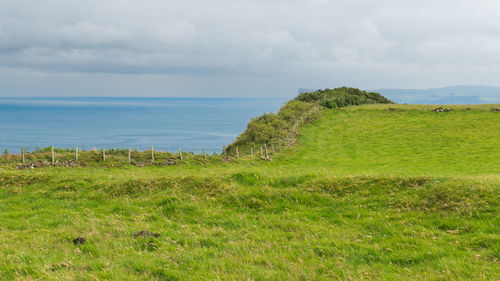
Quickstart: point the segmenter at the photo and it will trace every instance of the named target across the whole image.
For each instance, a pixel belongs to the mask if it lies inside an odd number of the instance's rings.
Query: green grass
[[[317,119],[302,126],[296,147],[278,152],[273,161],[244,159],[227,163],[215,159],[190,161],[170,167],[135,167],[124,165],[119,167],[47,168],[17,171],[12,165],[5,165],[0,174],[0,280],[316,280],[500,280],[500,222],[499,218],[500,180],[500,147],[499,112],[488,111],[491,106],[478,106],[439,113],[430,111],[430,106],[389,105],[399,110],[386,111],[387,105],[371,105],[323,111]],[[159,238],[133,238],[139,230],[148,230],[161,234]],[[71,241],[78,236],[86,237],[87,244],[76,246]]]
[[[489,111],[490,105],[472,106],[452,106],[456,109],[449,112],[432,112],[436,106],[392,105],[365,105],[333,110],[328,110],[323,113],[323,117],[312,126],[307,126],[302,132],[301,142],[297,151],[284,157],[286,164],[302,167],[304,163],[313,168],[321,167],[332,173],[351,175],[355,174],[396,175],[464,176],[475,175],[498,175],[500,171],[500,113]],[[396,109],[393,111],[386,111],[388,107]]]

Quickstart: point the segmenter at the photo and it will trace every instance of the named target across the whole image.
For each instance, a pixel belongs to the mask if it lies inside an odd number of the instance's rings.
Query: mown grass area
[[[500,276],[500,163],[499,112],[488,111],[491,106],[472,106],[445,112],[431,112],[432,106],[391,105],[349,107],[342,110],[326,110],[315,120],[301,127],[296,147],[277,153],[272,161],[244,159],[225,162],[216,159],[189,161],[172,166],[122,167],[41,168],[17,171],[13,166],[4,166],[0,176],[0,280],[333,280],[498,280]],[[158,238],[133,238],[141,229],[161,234]],[[87,239],[84,245],[73,245],[72,240],[79,235]]]

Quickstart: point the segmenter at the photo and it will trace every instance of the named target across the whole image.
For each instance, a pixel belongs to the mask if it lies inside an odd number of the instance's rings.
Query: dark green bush
[[[299,101],[312,102],[320,102],[321,105],[328,108],[337,108],[352,105],[356,105],[378,103],[391,103],[393,102],[378,93],[370,92],[363,91],[357,88],[341,87],[342,88],[320,90],[310,93],[304,93],[300,95],[295,99]]]

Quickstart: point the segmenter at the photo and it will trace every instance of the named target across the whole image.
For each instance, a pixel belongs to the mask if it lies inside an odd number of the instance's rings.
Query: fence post
[[[253,145],[251,148],[251,156],[253,160],[254,158]]]
[[[54,150],[54,146],[51,146],[51,152],[52,160],[52,164],[55,164],[55,157]]]
[[[203,153],[205,161],[207,158],[206,152],[204,147],[203,149]]]
[[[75,161],[78,161],[79,151],[78,147],[76,147],[75,154]]]
[[[260,148],[260,157],[263,157],[263,149],[261,145]]]
[[[154,146],[151,146],[151,154],[152,158],[151,162],[154,162],[155,159],[154,154]]]
[[[267,159],[268,157],[268,151],[267,144],[263,145],[265,146],[265,155]]]
[[[22,149],[21,147],[22,160],[23,165],[25,162],[25,151],[24,147]]]
[[[102,150],[103,161],[106,161],[105,147],[103,147]]]
[[[131,150],[132,149],[128,148],[128,162],[130,165],[131,161]]]
[[[227,153],[226,148],[227,147],[223,146],[223,150],[225,157],[227,157]]]
[[[236,149],[236,153],[237,159],[241,158],[239,156],[239,151],[237,146]]]
[[[182,150],[183,149],[179,148],[179,152],[181,161],[183,161],[183,155]]]

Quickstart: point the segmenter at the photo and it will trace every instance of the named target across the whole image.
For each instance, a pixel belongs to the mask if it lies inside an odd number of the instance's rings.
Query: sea
[[[153,146],[156,151],[178,151],[180,147],[185,151],[200,152],[205,148],[208,153],[221,152],[224,145],[233,142],[238,135],[243,132],[251,119],[264,113],[277,112],[287,99],[257,98],[108,98],[72,97],[70,98],[0,98],[0,154],[7,149],[9,153],[19,153],[22,147],[27,151],[45,147],[91,149],[131,148],[141,150],[148,150]]]

